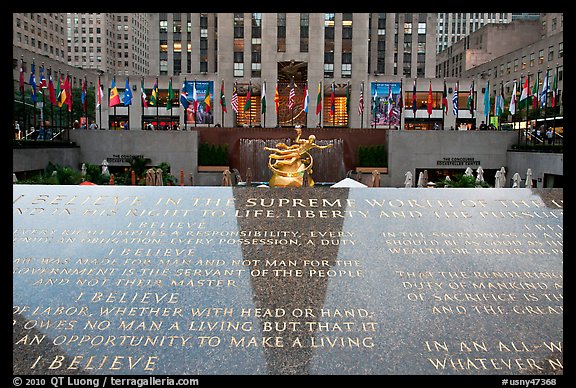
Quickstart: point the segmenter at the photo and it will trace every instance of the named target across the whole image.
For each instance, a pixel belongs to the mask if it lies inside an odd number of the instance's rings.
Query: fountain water
[[[267,182],[271,178],[272,174],[268,167],[268,162],[269,154],[263,147],[275,147],[278,143],[283,142],[288,145],[291,145],[292,140],[288,138],[284,139],[250,139],[244,138],[240,140],[240,163],[239,170],[244,173],[250,168],[252,173],[252,180],[255,182]],[[314,162],[312,176],[317,185],[326,182],[337,182],[346,177],[346,171],[344,161],[343,139],[330,139],[328,140],[317,140],[315,144],[322,145],[333,144],[333,146],[317,152],[311,151]]]

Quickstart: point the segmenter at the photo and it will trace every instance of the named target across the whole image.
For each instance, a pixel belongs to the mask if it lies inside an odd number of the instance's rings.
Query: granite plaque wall
[[[317,374],[444,375],[563,375],[563,190],[497,189],[312,188],[282,189],[236,187],[132,187],[15,185],[13,191],[13,372],[17,374],[176,374]]]

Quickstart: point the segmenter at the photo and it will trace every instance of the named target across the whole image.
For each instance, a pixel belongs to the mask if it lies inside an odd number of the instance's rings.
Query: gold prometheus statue
[[[296,128],[297,136],[293,144],[288,146],[284,143],[280,143],[276,144],[276,148],[264,147],[265,151],[273,151],[269,156],[268,166],[273,174],[269,182],[269,187],[302,187],[304,184],[304,175],[307,179],[306,185],[310,187],[314,186],[314,182],[311,176],[312,173],[313,159],[309,152],[312,148],[324,149],[334,146],[331,144],[320,146],[315,143],[316,139],[315,135],[311,135],[306,139],[300,139],[302,132],[301,128]]]

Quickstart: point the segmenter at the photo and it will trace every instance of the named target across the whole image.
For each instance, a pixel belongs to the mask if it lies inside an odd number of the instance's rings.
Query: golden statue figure
[[[309,152],[313,148],[323,149],[332,147],[333,145],[320,146],[315,143],[316,139],[315,135],[311,135],[306,139],[300,139],[302,132],[301,128],[296,128],[297,136],[293,144],[288,146],[284,143],[277,143],[276,148],[264,147],[265,150],[274,152],[269,155],[268,166],[273,173],[269,183],[269,187],[302,187],[304,183],[304,176],[306,173],[307,179],[307,186],[312,187],[314,182],[311,176],[312,173],[313,159]]]

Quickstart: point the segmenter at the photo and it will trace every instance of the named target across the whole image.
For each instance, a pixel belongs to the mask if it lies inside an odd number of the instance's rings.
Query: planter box
[[[198,166],[197,168],[199,173],[202,172],[217,172],[222,173],[225,171],[230,169],[229,166]]]
[[[356,172],[359,173],[370,173],[370,174],[375,170],[376,170],[381,174],[388,174],[388,168],[386,167],[356,167]]]

